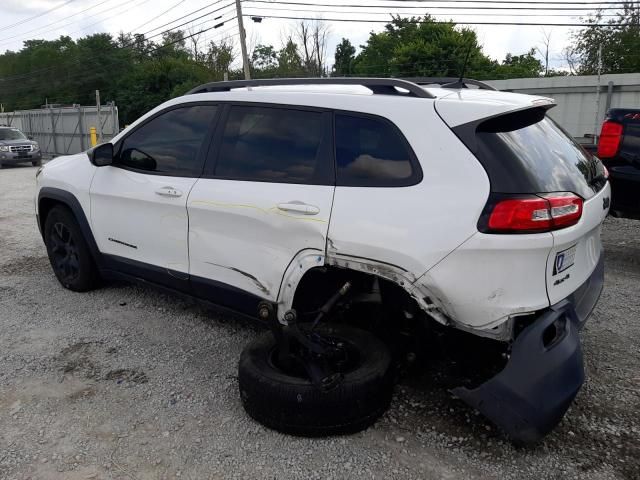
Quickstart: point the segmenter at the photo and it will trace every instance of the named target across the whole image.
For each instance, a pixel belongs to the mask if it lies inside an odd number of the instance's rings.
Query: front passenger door
[[[211,104],[186,104],[163,111],[144,122],[119,142],[113,166],[98,168],[91,185],[91,223],[100,250],[114,269],[175,288],[188,289],[189,260],[188,255],[188,220],[186,204],[189,193],[202,171],[217,108]]]

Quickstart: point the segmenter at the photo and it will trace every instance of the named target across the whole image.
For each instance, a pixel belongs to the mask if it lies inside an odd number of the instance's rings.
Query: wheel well
[[[352,283],[348,293],[336,308],[338,311],[342,307],[352,308],[356,302],[360,307],[365,304],[374,309],[387,318],[414,316],[421,312],[415,300],[400,286],[391,281],[377,275],[335,266],[324,266],[310,269],[301,279],[296,290],[293,301],[293,307],[303,321],[318,309],[347,282]],[[348,323],[352,323],[349,318],[344,318]]]
[[[68,206],[64,202],[46,197],[39,199],[38,210],[38,219],[41,233],[44,238],[44,228],[47,216],[52,209],[56,206],[62,206],[70,210]]]

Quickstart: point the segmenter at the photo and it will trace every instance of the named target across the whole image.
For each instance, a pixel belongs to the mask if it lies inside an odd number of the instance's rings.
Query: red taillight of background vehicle
[[[598,142],[598,147],[597,154],[599,158],[611,158],[616,156],[618,152],[622,138],[623,128],[621,124],[609,120],[604,122]]]
[[[488,233],[541,233],[568,227],[577,223],[581,218],[584,200],[572,193],[562,192],[500,199],[496,202],[490,212],[486,229],[483,229]]]

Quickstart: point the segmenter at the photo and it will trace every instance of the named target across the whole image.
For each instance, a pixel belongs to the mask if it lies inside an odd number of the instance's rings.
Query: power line
[[[389,8],[412,9],[418,9],[423,11],[429,9],[468,10],[525,10],[564,11],[592,11],[597,10],[591,7],[541,7],[537,6],[525,7],[520,7],[506,6],[504,7],[490,6],[485,5],[488,3],[507,3],[505,2],[482,2],[483,6],[460,6],[456,5],[450,6],[440,5],[420,6],[382,5],[348,4],[337,4],[315,3],[273,0],[275,1],[265,0],[245,0],[245,2],[266,4],[271,5],[288,5],[299,6],[322,7],[345,8]],[[622,10],[618,7],[610,7],[604,8],[601,10]],[[251,8],[267,8],[265,7],[257,7],[248,6]],[[448,2],[452,0],[444,0]],[[390,0],[394,1],[400,0]]]
[[[136,5],[132,5],[128,8],[115,14],[86,25],[79,29],[70,33],[72,34],[81,32],[93,26],[132,10],[132,9],[145,3],[150,0],[144,0],[143,2]],[[201,11],[212,7],[221,2],[223,0],[218,0],[210,4],[195,10],[164,24],[143,33],[145,35],[153,31],[190,16]],[[126,0],[114,7],[97,12],[98,14],[106,12],[110,10],[112,11],[127,4],[131,4],[132,0]],[[45,33],[62,29],[66,26],[78,23],[74,21],[52,29],[46,30]],[[6,42],[5,40],[22,36],[23,35],[17,35],[4,39],[0,39],[0,45],[4,45],[12,42]],[[156,16],[139,27],[136,27],[134,30],[149,23],[163,14]],[[60,22],[58,21],[39,28],[38,30]],[[180,2],[162,14],[166,13],[182,2]],[[191,20],[196,20],[203,17],[201,16]],[[135,3],[140,0],[133,0],[133,3]],[[93,7],[97,6],[102,4],[98,4]]]
[[[552,27],[556,26],[569,27],[617,27],[628,26],[628,24],[606,23],[553,23],[547,24],[543,23],[523,22],[476,22],[432,21],[414,21],[409,23],[421,24],[425,23],[446,24],[475,25],[496,25],[519,26],[545,26]],[[390,20],[368,19],[323,18],[313,17],[291,16],[282,16],[266,15],[258,13],[246,13],[245,16],[255,16],[265,18],[293,20],[319,20],[333,22],[377,23],[390,23]]]
[[[626,2],[622,1],[552,1],[544,0],[540,1],[528,0],[492,0],[491,3],[498,4],[529,4],[552,5],[620,5],[623,3],[639,5],[640,4],[640,0],[634,0]],[[481,0],[372,0],[375,1],[388,1],[404,3],[406,2],[415,3],[479,3],[483,4],[488,2]]]
[[[10,80],[18,79],[22,80],[26,78],[33,77],[45,72],[52,71],[61,68],[67,68],[72,65],[82,63],[83,59],[78,58],[64,65],[59,65],[45,68],[37,71],[1,78],[0,81],[3,82]],[[218,24],[211,27],[181,38],[177,40],[157,47],[149,50],[145,53],[152,53],[162,48],[165,48],[186,39],[203,33],[213,29],[218,28]],[[172,31],[173,31],[173,28],[153,35],[145,39],[145,41]],[[122,45],[121,48],[130,48],[135,45],[135,40],[133,40],[127,45]],[[214,13],[228,7],[233,4],[229,4],[208,13]],[[216,19],[209,19],[194,26],[199,26]],[[224,20],[223,23],[233,21],[236,17],[234,17]],[[92,56],[87,59],[93,60]],[[229,12],[221,14],[223,16]],[[196,20],[195,18],[190,21]]]
[[[157,15],[151,19],[136,27],[132,29],[133,31],[137,30],[145,25],[150,23],[152,22],[163,15],[164,15],[172,10],[186,1],[187,0],[179,0],[178,2],[173,5],[168,9]]]
[[[35,15],[12,24],[0,27],[0,29],[5,30],[16,26],[21,25],[35,19],[43,16],[49,13],[65,6],[77,0],[68,0],[61,4],[51,8],[50,9]]]
[[[21,32],[21,33],[0,39],[0,41],[4,44],[6,40],[15,39],[13,38],[23,37],[28,34],[45,29],[54,24],[62,22],[68,19],[86,12],[92,9],[109,2],[114,0],[104,0],[104,1],[80,11],[74,14],[67,17],[33,29],[26,31]],[[70,22],[63,25],[62,26],[47,30],[44,33],[61,29],[68,25],[71,25],[77,22],[73,21],[75,22]],[[124,2],[113,8],[117,8],[127,3],[130,3],[130,0]],[[102,13],[109,9],[98,12],[98,13]]]
[[[582,16],[579,14],[557,13],[547,13],[545,9],[545,13],[494,13],[461,12],[445,13],[434,13],[431,15],[448,16],[475,16],[508,17],[553,17],[557,18],[562,17],[574,18]],[[380,12],[365,12],[362,10],[321,10],[299,9],[288,7],[280,8],[270,7],[268,11],[281,11],[315,13],[319,14],[326,13],[349,14],[384,15],[408,15],[408,13],[399,11],[393,12],[384,11]],[[604,14],[600,17],[617,17],[620,15],[614,14]],[[246,8],[264,8],[266,7],[249,6]],[[369,8],[366,5],[362,8]],[[487,6],[487,9],[492,8]]]

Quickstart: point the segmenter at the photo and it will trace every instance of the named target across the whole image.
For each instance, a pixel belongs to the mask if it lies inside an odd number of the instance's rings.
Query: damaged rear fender
[[[418,306],[437,322],[447,325],[451,323],[447,317],[442,313],[441,306],[432,301],[433,295],[421,285],[415,283],[416,277],[409,272],[399,267],[386,263],[359,257],[355,257],[330,253],[326,255],[322,252],[315,250],[303,250],[293,260],[285,272],[278,297],[278,319],[283,322],[285,312],[291,309],[298,285],[304,276],[310,269],[323,266],[332,266],[365,273],[386,279],[400,286],[417,302]]]

